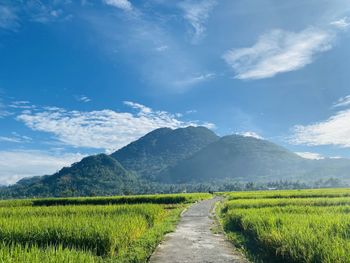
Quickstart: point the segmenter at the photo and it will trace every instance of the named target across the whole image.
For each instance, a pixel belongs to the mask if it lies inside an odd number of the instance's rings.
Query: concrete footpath
[[[227,262],[244,263],[248,262],[240,253],[236,252],[231,243],[226,240],[224,234],[215,234],[210,230],[215,224],[214,207],[215,203],[219,201],[221,197],[216,197],[209,200],[205,200],[195,204],[188,209],[183,215],[175,231],[166,235],[165,238],[157,248],[155,252],[150,259],[150,263],[214,263]]]

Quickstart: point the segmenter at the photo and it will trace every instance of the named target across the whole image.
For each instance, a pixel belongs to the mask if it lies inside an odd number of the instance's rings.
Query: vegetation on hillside
[[[173,130],[169,128],[162,128],[154,130],[138,140],[133,142],[112,154],[111,156],[119,161],[125,168],[138,174],[141,178],[154,180],[160,172],[169,167],[174,165],[183,160],[189,157],[204,147],[215,141],[219,138],[215,133],[204,127],[188,127]]]
[[[33,179],[23,179],[13,186],[2,190],[4,196],[15,197],[42,197],[83,196],[112,195],[128,194],[133,192],[133,188],[137,186],[137,179],[135,175],[129,172],[115,159],[105,154],[90,156],[83,159],[79,162],[74,164],[70,167],[66,167],[51,176],[36,177]]]
[[[259,181],[288,180],[298,180],[308,173],[308,166],[311,160],[306,160],[282,147],[264,140],[236,135],[232,135],[223,137],[199,151],[194,155],[173,167],[170,167],[161,179],[167,182],[176,183],[203,182],[208,181],[230,179],[234,179],[238,181]]]

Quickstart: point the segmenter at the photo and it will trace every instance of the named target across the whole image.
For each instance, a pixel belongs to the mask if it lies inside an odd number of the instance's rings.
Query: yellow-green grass
[[[96,207],[92,206],[80,207],[45,207],[38,209],[35,207],[31,209],[18,207],[9,209],[11,211],[0,211],[0,240],[7,243],[33,244],[41,246],[58,245],[80,249],[93,251],[96,255],[109,256],[118,254],[121,250],[125,249],[135,240],[139,238],[151,227],[165,216],[165,211],[161,206],[152,204],[143,204],[145,205],[127,206],[110,206]]]
[[[300,206],[345,206],[350,205],[350,197],[339,197],[329,198],[321,197],[319,198],[280,198],[272,199],[274,198],[250,199],[236,199],[227,201],[223,209],[246,208],[258,208],[269,207]]]
[[[350,197],[343,197],[349,194],[349,189],[289,191],[249,192],[242,192],[241,198],[238,192],[228,194],[230,200],[226,201],[222,206],[220,212],[221,219],[224,228],[229,237],[240,246],[242,246],[254,260],[268,262],[350,262]],[[316,193],[321,198],[314,198]],[[259,199],[255,196],[265,197]],[[299,197],[294,197],[297,192]]]
[[[270,198],[274,199],[275,198],[309,198],[326,197],[330,198],[337,197],[350,197],[350,188],[330,188],[328,189],[315,189],[293,190],[275,190],[255,191],[235,192],[229,193],[225,193],[226,197],[227,195],[230,200],[237,199],[253,199]]]
[[[95,197],[79,197],[57,198],[46,198],[28,199],[6,200],[0,200],[0,207],[28,206],[46,206],[69,205],[98,205],[121,204],[135,204],[142,203],[165,204],[172,204],[189,203],[200,200],[211,198],[212,195],[205,193],[185,193],[181,194],[168,194],[146,195],[115,196]]]
[[[81,251],[73,249],[62,248],[61,246],[56,247],[52,247],[42,248],[35,246],[24,246],[16,244],[9,245],[7,244],[0,244],[0,262],[7,263],[38,263],[36,262],[45,263],[73,263],[77,262],[82,263],[101,263],[109,261],[102,258],[94,255],[89,251]]]
[[[0,201],[0,262],[145,262],[165,234],[173,230],[182,210],[192,202],[199,200],[210,198],[209,194],[176,194],[172,195],[150,195],[123,197],[68,198],[54,199],[34,199],[7,201]],[[28,261],[22,261],[24,257]]]

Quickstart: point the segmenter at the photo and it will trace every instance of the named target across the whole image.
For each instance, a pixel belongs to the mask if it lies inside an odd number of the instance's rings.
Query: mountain
[[[126,169],[134,172],[144,179],[155,179],[159,173],[170,166],[172,166],[189,157],[204,147],[218,140],[219,138],[214,132],[204,127],[193,127],[175,129],[165,128],[156,129],[112,154],[111,156],[120,162]]]
[[[164,182],[173,183],[181,183],[209,181],[228,179],[242,180],[247,181],[283,179],[300,172],[300,167],[307,161],[304,159],[282,147],[267,141],[250,137],[246,137],[238,135],[232,135],[223,137],[211,144],[205,147],[189,158],[169,169],[162,174],[159,179]]]
[[[268,141],[254,138],[237,135],[232,135],[223,137],[202,149],[187,159],[174,166],[167,169],[159,176],[159,180],[164,183],[187,183],[212,182],[225,180],[270,182],[280,180],[298,180],[311,182],[323,179],[336,178],[350,182],[350,160],[346,159],[333,159],[311,160],[303,158],[292,152],[282,147]]]
[[[58,172],[50,176],[35,177],[21,180],[14,185],[9,187],[8,191],[16,193],[15,196],[80,196],[103,195],[113,195],[129,193],[137,182],[136,176],[126,170],[125,170],[119,162],[110,156],[103,154],[90,156],[83,159],[79,162],[74,164],[70,167],[65,167]]]
[[[205,127],[188,127],[176,129],[163,128],[154,130],[110,155],[102,154],[87,157],[69,167],[65,167],[55,174],[22,179],[14,185],[7,187],[0,187],[0,197],[6,198],[17,197],[81,196],[104,195],[116,195],[134,193],[174,192],[189,189],[200,191],[214,187],[219,190],[246,189],[244,185],[251,181],[266,184],[279,182],[284,187],[281,180],[288,181],[285,185],[291,185],[297,181],[296,187],[305,187],[305,182],[313,182],[311,186],[338,186],[350,181],[350,159],[333,159],[313,160],[305,159],[287,149],[268,141],[245,136],[235,135],[220,137]]]

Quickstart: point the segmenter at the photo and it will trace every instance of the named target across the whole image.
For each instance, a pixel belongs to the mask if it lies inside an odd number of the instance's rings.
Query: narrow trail
[[[215,234],[210,230],[215,224],[214,213],[213,209],[216,202],[220,200],[219,196],[214,198],[197,203],[190,207],[183,215],[175,231],[175,232],[167,234],[162,242],[157,248],[155,252],[150,259],[150,263],[217,263],[224,262],[244,263],[249,262],[241,256],[228,241],[226,241],[223,234]]]

